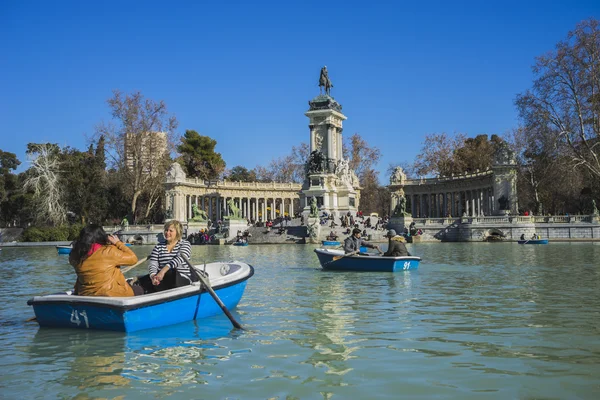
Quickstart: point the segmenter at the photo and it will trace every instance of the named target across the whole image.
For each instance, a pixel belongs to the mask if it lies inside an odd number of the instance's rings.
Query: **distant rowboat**
[[[416,256],[410,256],[390,257],[370,255],[350,255],[346,256],[343,250],[323,249],[314,249],[321,265],[324,270],[360,271],[379,272],[394,272],[399,271],[414,270],[418,268],[421,258]]]
[[[58,254],[70,254],[71,250],[72,250],[72,246],[68,245],[70,246],[56,246],[56,247]]]
[[[532,239],[530,240],[518,240],[518,244],[548,244],[548,239]]]

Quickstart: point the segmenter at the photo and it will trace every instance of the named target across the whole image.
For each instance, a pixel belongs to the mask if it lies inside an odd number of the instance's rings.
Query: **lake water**
[[[423,258],[418,271],[391,273],[322,272],[311,245],[193,246],[193,262],[239,259],[256,267],[241,302],[233,314],[247,330],[234,330],[225,316],[129,334],[94,331],[39,329],[38,324],[24,321],[34,313],[25,302],[34,295],[70,289],[75,277],[66,257],[57,255],[54,248],[4,248],[0,253],[0,399],[348,399],[599,399],[600,391],[600,243],[551,243],[547,245],[521,245],[510,243],[409,244],[409,250]],[[151,246],[133,247],[139,257],[149,255]]]

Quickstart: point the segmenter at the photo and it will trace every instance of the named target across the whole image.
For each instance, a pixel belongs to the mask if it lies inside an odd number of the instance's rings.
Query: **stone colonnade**
[[[224,196],[217,193],[202,195],[197,195],[189,194],[185,195],[185,206],[186,212],[182,220],[193,218],[192,207],[195,203],[200,210],[205,211],[210,219],[214,221],[221,219],[231,214],[229,206],[227,204],[229,200],[233,200],[234,204],[240,211],[240,216],[255,221],[265,221],[269,219],[273,220],[278,217],[288,215],[292,218],[296,212],[301,211],[297,194],[292,197],[283,195],[277,196],[262,197],[249,196],[241,191],[240,195],[232,194]]]
[[[441,218],[466,215],[470,216],[491,215],[495,213],[494,206],[494,196],[492,187],[486,188],[438,192],[432,191],[425,193],[418,193],[407,195],[407,202],[409,205],[409,209],[413,218]]]
[[[392,194],[392,202],[391,206],[392,214],[402,194],[406,199],[406,210],[414,218],[441,218],[467,216],[473,217],[480,216],[500,215],[509,213],[514,215],[518,213],[518,205],[516,191],[516,169],[512,166],[500,166],[481,172],[456,176],[424,179],[403,179],[392,181],[389,187]]]
[[[221,181],[205,181],[194,178],[187,178],[180,165],[175,162],[167,173],[165,184],[166,193],[165,206],[166,219],[176,219],[182,221],[187,221],[193,217],[193,204],[201,210],[213,221],[219,220],[231,214],[231,207],[227,204],[232,200],[234,205],[239,211],[240,217],[256,221],[271,219],[288,215],[292,217],[297,213],[302,211],[299,203],[300,184],[290,183],[268,183]]]

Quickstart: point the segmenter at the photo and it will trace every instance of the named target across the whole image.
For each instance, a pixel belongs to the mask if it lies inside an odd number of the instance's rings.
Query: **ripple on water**
[[[399,393],[408,398],[597,398],[600,381],[600,268],[595,260],[600,259],[600,245],[553,244],[536,248],[509,244],[409,244],[410,251],[424,258],[418,271],[391,274],[322,272],[310,246],[194,246],[192,259],[199,261],[242,259],[257,269],[234,316],[246,327],[246,331],[233,330],[224,316],[131,334],[44,329],[23,321],[33,314],[25,301],[35,294],[62,291],[74,282],[74,275],[64,256],[58,256],[54,248],[5,248],[0,256],[0,268],[8,273],[0,283],[0,357],[4,372],[0,380],[4,398],[20,398],[24,392],[34,398],[114,398],[120,396],[128,398],[375,398],[397,398]],[[144,246],[133,248],[141,257],[147,255],[152,247]]]

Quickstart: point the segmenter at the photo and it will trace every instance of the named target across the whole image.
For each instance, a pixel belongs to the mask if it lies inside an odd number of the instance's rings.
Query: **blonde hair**
[[[176,232],[176,238],[175,236],[176,241],[182,240],[181,239],[183,235],[183,227],[179,220],[171,220],[167,222],[166,222],[164,226],[164,231],[168,230],[170,227],[174,227]]]

